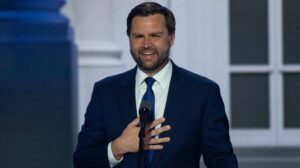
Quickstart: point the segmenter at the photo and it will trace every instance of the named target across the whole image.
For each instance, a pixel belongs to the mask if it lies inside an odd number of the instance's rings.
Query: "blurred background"
[[[72,152],[77,141],[77,134],[84,120],[84,115],[95,82],[107,76],[122,72],[134,67],[135,63],[131,58],[126,30],[126,19],[129,11],[144,0],[32,0],[1,0],[0,5],[0,167],[7,168],[61,168],[72,167]],[[170,55],[176,64],[194,72],[208,77],[219,84],[231,127],[230,134],[241,168],[294,168],[300,165],[300,42],[300,0],[155,0],[172,10],[176,18],[176,39]]]

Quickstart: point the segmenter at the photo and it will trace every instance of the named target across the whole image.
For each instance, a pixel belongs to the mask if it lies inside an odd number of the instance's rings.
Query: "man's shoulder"
[[[211,79],[209,79],[209,78],[193,72],[183,68],[177,66],[175,67],[174,68],[174,75],[183,82],[188,84],[203,85],[218,85]]]
[[[125,72],[110,76],[106,77],[105,78],[100,80],[95,83],[95,86],[100,87],[112,87],[119,86],[123,84],[128,84],[134,81],[135,77],[136,67]]]

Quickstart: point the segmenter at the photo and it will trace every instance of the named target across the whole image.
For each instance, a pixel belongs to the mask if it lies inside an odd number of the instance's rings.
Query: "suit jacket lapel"
[[[184,92],[184,81],[180,75],[180,68],[178,67],[173,63],[173,71],[169,89],[164,116],[166,118],[166,122],[161,125],[169,125],[171,126],[171,130],[161,134],[160,137],[170,137],[171,139],[170,143],[166,143],[164,144],[164,148],[163,150],[155,151],[154,157],[153,160],[151,167],[158,167],[156,166],[160,161],[160,160],[167,150],[168,151],[172,146],[172,138],[180,126],[180,119],[183,114],[184,109],[182,108],[186,107],[186,104],[187,96]]]
[[[121,128],[123,132],[123,130],[133,119],[137,117],[136,105],[135,94],[135,80],[136,68],[132,69],[134,70],[130,70],[128,74],[124,79],[120,81],[120,90],[118,98],[119,100],[119,113],[122,128]],[[121,167],[131,167],[136,165],[137,161],[137,154],[135,153],[129,153],[124,156]]]
[[[136,69],[132,69],[134,70],[129,71],[129,73],[123,81],[120,81],[120,90],[118,98],[119,100],[119,107],[120,117],[122,121],[122,125],[123,123],[125,126],[131,122],[135,117],[137,117],[135,94],[135,75]]]

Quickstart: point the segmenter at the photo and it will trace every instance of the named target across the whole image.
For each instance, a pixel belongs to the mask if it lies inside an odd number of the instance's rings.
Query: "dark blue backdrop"
[[[73,146],[73,129],[76,100],[76,54],[73,39],[73,34],[69,25],[69,20],[58,12],[66,1],[62,0],[1,0],[0,3],[0,168],[65,168],[72,167],[71,157]]]

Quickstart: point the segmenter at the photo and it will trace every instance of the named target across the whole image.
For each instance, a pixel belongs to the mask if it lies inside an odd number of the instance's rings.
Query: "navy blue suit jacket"
[[[171,137],[171,142],[164,144],[164,149],[156,152],[153,159],[152,168],[199,168],[199,162],[201,154],[203,154],[204,161],[208,168],[237,168],[237,162],[229,137],[229,127],[218,85],[212,81],[206,78],[190,72],[179,67],[173,64],[173,70],[164,116],[166,120],[165,124],[169,124],[173,129],[160,135],[160,137]],[[78,137],[78,144],[74,156],[74,164],[75,168],[104,168],[109,167],[107,152],[108,143],[118,137],[126,127],[137,115],[135,97],[135,82],[136,68],[124,73],[101,80],[95,84],[91,100],[88,106],[85,116],[85,121],[81,131]],[[135,168],[137,163],[137,153],[127,153],[124,156],[123,162],[115,167],[126,168]]]

